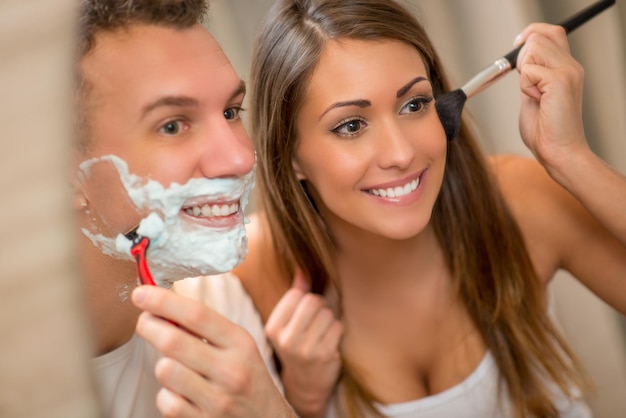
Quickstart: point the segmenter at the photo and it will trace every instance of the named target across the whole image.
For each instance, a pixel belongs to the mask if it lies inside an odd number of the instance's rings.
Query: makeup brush
[[[436,99],[436,109],[445,131],[447,139],[451,140],[457,136],[459,132],[461,123],[461,114],[466,101],[484,89],[498,79],[516,67],[518,54],[523,45],[521,45],[499,59],[479,73],[461,88],[444,94]],[[566,20],[560,24],[568,34],[569,33],[614,4],[617,0],[611,0],[607,1],[599,1],[595,3]]]

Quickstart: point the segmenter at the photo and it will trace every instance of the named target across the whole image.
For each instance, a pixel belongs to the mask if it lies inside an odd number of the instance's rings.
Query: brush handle
[[[518,54],[523,45],[521,45],[497,60],[474,77],[461,88],[465,94],[467,98],[473,97],[484,89],[516,67]],[[616,3],[616,0],[603,0],[595,3],[567,19],[560,24],[568,34],[606,9]]]
[[[616,3],[616,0],[610,0],[606,1],[599,1],[593,4],[574,15],[559,25],[564,28],[567,34],[569,33],[588,21],[589,20]]]
[[[568,34],[600,13],[616,3],[616,0],[602,0],[604,1],[599,1],[593,4],[567,19],[558,25],[563,27]],[[505,55],[504,57],[511,65],[511,69],[516,68],[517,62],[517,57],[520,50],[523,45],[522,45]]]

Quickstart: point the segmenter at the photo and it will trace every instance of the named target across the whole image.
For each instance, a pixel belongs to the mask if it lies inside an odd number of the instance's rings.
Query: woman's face
[[[428,223],[441,185],[445,166],[447,144],[444,131],[435,109],[432,88],[420,55],[412,45],[397,41],[367,41],[344,39],[328,41],[310,82],[304,104],[296,119],[299,140],[293,159],[294,168],[299,178],[308,180],[314,198],[328,225],[337,233],[341,230],[356,229],[392,239],[405,239],[418,235]]]

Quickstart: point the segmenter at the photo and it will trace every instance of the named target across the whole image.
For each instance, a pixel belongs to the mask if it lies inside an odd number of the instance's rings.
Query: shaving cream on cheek
[[[174,183],[167,188],[155,181],[130,174],[126,162],[114,156],[105,156],[96,160],[111,162],[115,165],[126,190],[132,201],[137,207],[150,209],[151,213],[141,221],[137,233],[150,238],[151,242],[147,252],[147,260],[154,279],[159,286],[170,287],[175,281],[188,277],[221,273],[230,270],[243,260],[247,252],[247,241],[245,233],[244,222],[237,222],[234,226],[215,228],[192,222],[180,214],[185,202],[191,199],[209,202],[228,202],[239,201],[241,214],[247,205],[249,194],[254,185],[254,170],[240,178],[229,178],[217,179],[195,178],[182,185]],[[130,252],[131,243],[122,233],[113,238],[83,230],[86,234],[105,254],[118,258],[132,259]],[[85,168],[97,161],[88,160]]]

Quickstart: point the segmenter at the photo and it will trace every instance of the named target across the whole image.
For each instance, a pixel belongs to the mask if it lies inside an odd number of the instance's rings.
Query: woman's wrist
[[[594,172],[594,168],[599,161],[599,157],[593,153],[584,141],[579,145],[570,147],[566,150],[564,149],[548,154],[544,153],[536,157],[544,167],[549,175],[558,183],[573,194],[576,194],[576,190],[580,185],[581,180],[590,173]]]
[[[283,385],[286,398],[301,418],[313,418],[324,417],[331,392],[325,388],[317,388],[309,382],[303,382],[291,375],[284,369],[281,378]]]

